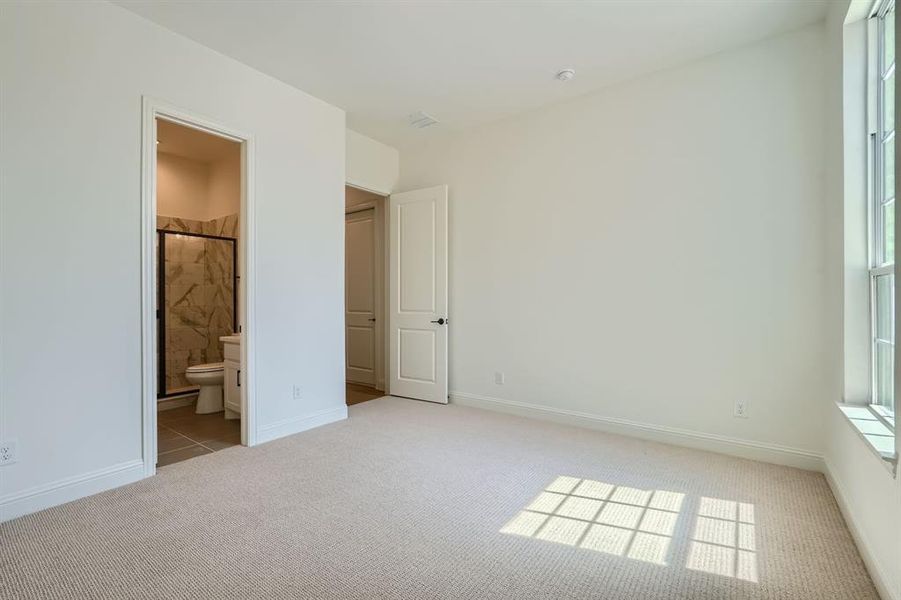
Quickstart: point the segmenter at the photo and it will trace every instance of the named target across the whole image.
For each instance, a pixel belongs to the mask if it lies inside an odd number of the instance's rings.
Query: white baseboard
[[[339,407],[320,411],[307,415],[285,419],[260,427],[257,435],[256,444],[260,444],[327,424],[342,420],[347,418],[347,406],[343,405]]]
[[[823,454],[808,450],[701,432],[633,421],[578,411],[550,407],[454,391],[450,393],[450,401],[457,404],[554,421],[665,443],[720,453],[744,458],[820,472],[824,471]]]
[[[825,466],[825,476],[863,561],[878,592],[883,600],[901,600],[901,592],[892,589],[889,583],[888,570],[880,561],[879,557],[869,550],[873,547],[863,530],[859,526],[850,507],[844,485],[836,476],[828,460],[824,460]]]
[[[0,497],[0,523],[35,512],[137,481],[145,477],[143,460],[133,460],[80,475],[63,479],[15,493]],[[262,427],[259,431],[257,443],[262,443],[347,418],[347,407],[343,405],[336,408],[324,410],[305,416],[287,419]]]
[[[144,463],[140,459],[122,463],[80,475],[63,479],[5,496],[0,497],[0,523],[35,512],[137,481],[144,478]]]

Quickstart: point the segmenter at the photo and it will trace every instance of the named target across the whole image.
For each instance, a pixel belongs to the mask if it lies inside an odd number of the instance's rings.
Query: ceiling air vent
[[[409,116],[409,124],[413,127],[419,129],[423,129],[438,124],[439,121],[433,117],[419,110],[418,112],[414,113]]]

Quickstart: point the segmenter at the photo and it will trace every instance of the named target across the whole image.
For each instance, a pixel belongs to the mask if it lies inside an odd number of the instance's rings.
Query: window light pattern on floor
[[[687,503],[684,493],[661,490],[648,490],[567,476],[559,476],[499,531],[503,533],[537,539],[665,566],[669,564],[677,523]],[[685,568],[756,583],[758,581],[754,505],[746,503],[702,496],[698,501],[690,540],[681,539]],[[686,542],[688,546],[687,558],[684,553]]]
[[[754,505],[715,498],[701,497],[689,555],[687,568],[740,579],[756,583],[758,579],[756,556],[756,540],[754,514]]]
[[[561,475],[523,510],[501,529],[502,533],[524,536],[662,565],[666,565],[668,551],[685,494],[659,490],[647,490]]]

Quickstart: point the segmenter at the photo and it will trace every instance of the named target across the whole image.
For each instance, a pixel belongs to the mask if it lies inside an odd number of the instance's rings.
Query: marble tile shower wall
[[[222,346],[218,337],[234,333],[234,304],[232,243],[227,241],[176,235],[165,235],[166,353],[167,392],[172,392],[190,386],[185,377],[185,370],[190,365],[223,361]],[[160,216],[157,220],[158,229],[176,232],[202,233],[238,238],[238,215],[231,215],[206,222]]]

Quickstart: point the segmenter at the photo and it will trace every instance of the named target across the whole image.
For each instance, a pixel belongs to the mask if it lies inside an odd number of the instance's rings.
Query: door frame
[[[238,254],[241,288],[239,292],[239,322],[242,327],[241,359],[243,372],[241,429],[242,445],[253,446],[258,438],[255,366],[255,252],[256,244],[254,174],[254,137],[230,126],[155,98],[142,96],[141,187],[141,285],[142,411],[142,456],[145,478],[156,474],[157,446],[156,346],[157,338],[156,300],[157,296],[156,241],[157,200],[156,195],[157,147],[156,119],[161,119],[241,143],[241,186],[239,250]]]
[[[374,311],[376,315],[375,339],[376,389],[390,395],[388,380],[388,360],[387,299],[388,287],[386,283],[389,269],[387,244],[388,236],[387,208],[385,204],[388,200],[389,195],[346,183],[345,186],[380,195],[378,199],[349,207],[345,205],[345,217],[349,214],[374,209],[375,233],[375,261],[376,265],[375,282],[375,298]]]

